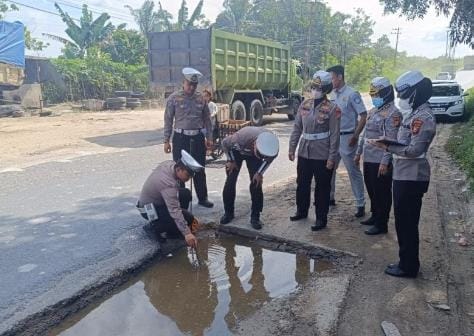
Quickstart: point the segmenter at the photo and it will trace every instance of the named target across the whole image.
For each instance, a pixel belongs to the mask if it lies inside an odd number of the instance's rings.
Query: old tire
[[[289,120],[294,120],[296,116],[299,109],[299,107],[301,103],[299,99],[297,98],[293,98],[292,107],[292,114],[287,114],[287,116]]]
[[[260,100],[256,99],[251,102],[250,109],[250,119],[251,123],[255,126],[261,126],[263,122],[263,106]]]
[[[246,108],[243,102],[239,100],[235,100],[232,104],[231,109],[231,118],[235,120],[247,120],[247,113]]]

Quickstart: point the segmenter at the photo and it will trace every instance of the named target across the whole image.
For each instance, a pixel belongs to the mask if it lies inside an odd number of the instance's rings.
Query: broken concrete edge
[[[322,245],[305,243],[300,241],[292,240],[260,232],[255,230],[238,227],[230,225],[220,225],[215,229],[219,232],[240,236],[256,240],[264,240],[272,242],[276,242],[288,246],[290,250],[301,249],[313,251],[311,256],[329,258],[341,258],[348,257],[361,260],[360,256],[351,252],[335,249]]]
[[[385,336],[401,336],[401,335],[397,327],[393,323],[386,321],[382,321],[381,326]]]
[[[167,254],[172,253],[180,249],[185,245],[184,241],[178,240],[168,240],[172,243],[165,244],[161,250],[158,245],[151,251],[150,251],[137,260],[123,267],[113,270],[108,276],[99,278],[67,297],[38,311],[12,323],[12,326],[0,331],[0,336],[15,336],[22,335],[33,336],[46,334],[49,329],[58,325],[68,317],[73,314],[78,312],[88,306],[93,302],[104,298],[111,294],[120,286],[131,280],[135,276],[141,272],[154,262],[161,261]],[[1,323],[8,324],[8,320]],[[15,319],[14,315],[9,321]]]

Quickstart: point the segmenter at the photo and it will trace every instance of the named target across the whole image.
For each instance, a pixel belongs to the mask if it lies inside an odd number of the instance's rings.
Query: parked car
[[[436,79],[437,80],[449,80],[453,79],[450,73],[448,72],[441,72],[437,74]]]
[[[443,116],[448,117],[451,119],[462,119],[465,113],[465,98],[468,94],[464,92],[459,83],[455,81],[445,80],[433,80],[433,90],[432,97],[429,99],[429,103],[435,116]]]

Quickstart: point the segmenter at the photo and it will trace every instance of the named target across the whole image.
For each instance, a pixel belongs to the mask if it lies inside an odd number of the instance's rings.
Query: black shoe
[[[365,225],[375,225],[376,220],[374,216],[372,214],[371,217],[368,219],[360,222],[360,224]]]
[[[207,208],[211,208],[215,205],[207,199],[204,200],[200,201],[199,200],[198,204]]]
[[[251,225],[254,229],[259,230],[262,228],[262,224],[259,218],[260,217],[251,217],[250,223]]]
[[[397,264],[397,266],[390,268],[392,267],[387,267],[384,272],[389,275],[396,277],[415,278],[417,277],[417,273],[410,273],[403,271]]]
[[[311,230],[314,231],[318,231],[324,229],[327,225],[327,221],[325,221],[321,219],[317,219],[314,225],[311,226]]]
[[[329,205],[332,206],[336,206],[336,201],[333,199],[332,198],[329,202]]]
[[[234,218],[234,214],[232,213],[225,213],[221,218],[220,220],[220,224],[227,224],[231,222]]]
[[[290,221],[296,221],[307,218],[308,215],[303,213],[296,212],[295,215],[294,215],[290,217]]]
[[[396,263],[392,263],[388,265],[387,264],[387,268],[395,268],[399,267],[399,263],[398,262]]]
[[[364,216],[365,214],[365,207],[363,206],[359,207],[357,207],[357,211],[355,215],[355,217],[359,218]]]
[[[370,227],[369,229],[365,230],[365,234],[370,235],[386,234],[388,231],[388,229],[386,228],[381,228],[377,226],[373,225],[375,226]]]

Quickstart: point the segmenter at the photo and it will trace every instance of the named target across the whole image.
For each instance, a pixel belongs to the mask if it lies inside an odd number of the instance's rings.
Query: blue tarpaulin
[[[25,66],[25,52],[24,29],[24,25],[20,22],[13,22],[0,21],[0,61],[5,63],[15,65],[24,68]]]

